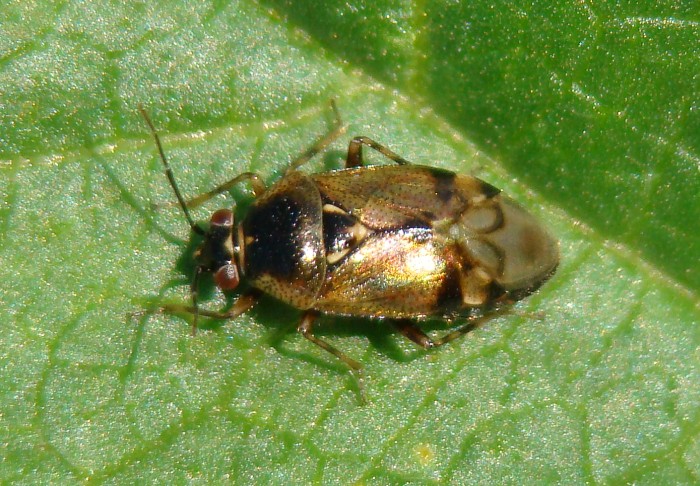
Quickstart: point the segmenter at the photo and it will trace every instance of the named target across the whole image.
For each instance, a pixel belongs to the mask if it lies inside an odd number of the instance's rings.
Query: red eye
[[[213,213],[210,219],[211,225],[221,226],[225,226],[232,227],[234,218],[232,211],[227,209],[219,209]]]
[[[222,290],[234,290],[238,285],[240,280],[236,265],[232,264],[221,266],[214,274],[214,279],[218,287]]]

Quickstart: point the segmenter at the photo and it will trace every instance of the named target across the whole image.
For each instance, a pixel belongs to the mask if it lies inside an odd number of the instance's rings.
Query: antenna
[[[205,237],[206,233],[201,227],[195,223],[190,214],[185,201],[180,191],[171,168],[165,156],[159,136],[149,116],[143,107],[139,104],[138,109],[146,122],[154,138],[160,157],[165,169],[165,173],[167,177],[192,231]],[[199,312],[198,303],[198,290],[200,278],[204,268],[198,264],[191,286],[191,295],[193,307],[193,316],[192,335],[195,335],[198,323]]]
[[[159,136],[150,118],[144,108],[140,104],[138,108],[140,112],[147,124],[154,138],[160,157],[165,169],[165,173],[176,196],[186,218],[192,230],[199,235],[205,235],[205,231],[200,226],[195,223],[190,214],[185,201],[176,182],[172,169],[165,156]]]

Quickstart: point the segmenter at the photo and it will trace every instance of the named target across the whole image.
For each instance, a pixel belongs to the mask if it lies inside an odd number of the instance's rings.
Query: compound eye
[[[233,226],[234,217],[232,211],[227,209],[219,209],[213,213],[210,219],[211,226],[229,227]]]
[[[214,274],[214,280],[217,286],[222,290],[232,290],[236,288],[240,281],[238,270],[235,264],[228,264],[219,268]]]

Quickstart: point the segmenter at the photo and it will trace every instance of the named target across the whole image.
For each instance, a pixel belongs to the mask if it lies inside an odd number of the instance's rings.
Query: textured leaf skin
[[[9,2],[0,13],[0,304],[5,326],[0,340],[0,480],[38,483],[187,481],[257,483],[493,483],[537,477],[547,482],[698,483],[700,474],[700,356],[699,189],[700,115],[697,76],[700,14],[695,6],[551,3],[536,10],[517,9],[506,2],[432,3],[313,3],[271,1],[222,3],[60,4]],[[368,406],[359,406],[346,370],[293,332],[299,313],[269,300],[248,315],[225,325],[211,322],[193,339],[182,316],[130,315],[158,302],[186,300],[193,243],[177,207],[154,210],[150,203],[173,201],[149,135],[136,109],[141,102],[155,119],[184,192],[194,195],[245,170],[258,171],[268,183],[279,178],[288,162],[328,127],[330,98],[336,98],[351,135],[370,135],[415,162],[471,173],[498,186],[545,221],[562,242],[562,265],[551,282],[508,314],[462,340],[428,354],[373,322],[325,319],[318,333],[366,365]],[[250,202],[250,192],[243,187],[195,212],[203,221],[214,208]],[[310,170],[338,167],[345,140],[311,165]],[[227,301],[210,288],[202,297],[208,308],[223,307]]]

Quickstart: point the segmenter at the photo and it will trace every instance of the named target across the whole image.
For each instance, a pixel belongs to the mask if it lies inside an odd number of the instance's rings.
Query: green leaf
[[[521,8],[505,3],[270,2],[63,4],[10,3],[0,13],[0,306],[5,322],[0,355],[0,480],[38,483],[97,482],[400,483],[584,482],[697,483],[700,479],[700,274],[695,271],[700,260],[700,106],[700,13],[696,6],[556,3]],[[410,160],[474,174],[503,189],[544,220],[561,242],[562,264],[542,290],[463,339],[432,352],[419,351],[380,323],[322,318],[318,334],[364,364],[368,405],[358,406],[353,382],[343,366],[293,332],[300,313],[270,299],[231,323],[208,322],[193,339],[186,317],[141,312],[160,302],[187,302],[193,243],[178,207],[152,208],[174,200],[147,129],[136,109],[142,103],[153,118],[184,193],[198,194],[244,171],[257,171],[268,184],[278,179],[291,159],[329,128],[331,97],[336,99],[350,135],[370,135]],[[201,221],[215,208],[252,200],[244,186],[194,212]],[[310,170],[339,167],[347,139],[308,165]],[[209,286],[201,297],[206,308],[220,308],[230,302]]]

